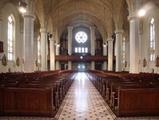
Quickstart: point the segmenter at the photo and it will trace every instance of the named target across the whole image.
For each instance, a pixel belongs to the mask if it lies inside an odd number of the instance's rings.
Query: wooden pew
[[[2,80],[0,79],[0,115],[15,115],[44,116],[54,116],[61,104],[67,91],[71,84],[72,84],[73,80],[70,78],[73,73],[73,71],[63,71],[65,72],[60,71],[52,72],[54,71],[48,72],[27,73],[15,74],[11,73],[13,74],[8,73],[4,74],[0,74],[0,78],[4,78],[6,78]],[[66,87],[63,86],[66,85]]]
[[[159,115],[159,88],[137,88],[139,89],[129,88],[125,89],[121,88],[123,89],[119,89],[118,107],[117,108],[115,111],[116,115],[121,116],[144,116]]]
[[[4,91],[4,111],[3,111],[5,115],[16,115],[14,114],[21,115],[32,115],[49,116],[53,116],[55,113],[55,106],[53,106],[53,101],[52,97],[51,97],[53,93],[52,89],[36,88],[5,88]]]
[[[143,73],[137,74],[121,73],[97,71],[93,71],[89,73],[92,74],[93,78],[91,80],[94,85],[101,94],[110,107],[115,113],[118,116],[133,116],[152,115],[159,115],[159,75],[157,74],[147,74]],[[153,103],[152,97],[155,101]],[[148,99],[146,98],[149,97]]]

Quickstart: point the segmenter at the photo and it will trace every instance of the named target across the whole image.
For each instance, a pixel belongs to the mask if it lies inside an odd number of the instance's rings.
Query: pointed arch
[[[8,16],[8,27],[7,31],[8,29],[7,40],[8,40],[7,45],[8,45],[7,52],[8,59],[9,61],[13,61],[15,58],[15,20],[13,15],[12,14]]]

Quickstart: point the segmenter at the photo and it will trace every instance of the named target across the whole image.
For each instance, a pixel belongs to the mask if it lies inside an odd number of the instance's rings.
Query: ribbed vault
[[[108,27],[109,21],[113,20],[112,19],[111,6],[107,7],[109,6],[106,7],[98,1],[98,2],[95,0],[89,1],[91,0],[80,0],[82,1],[69,0],[65,1],[65,0],[61,3],[59,3],[57,8],[52,13],[52,17],[54,25],[54,27],[60,30],[65,29],[64,27],[68,26],[66,25],[78,24],[82,21],[82,23],[87,23],[87,24],[96,26],[99,30],[104,37],[105,35],[105,33],[111,30],[107,30],[108,28],[110,29],[112,28]],[[105,17],[108,16],[110,17]]]
[[[81,21],[91,25],[97,26],[97,28],[101,31],[103,31],[103,34],[106,33],[108,27],[107,26],[107,21],[111,21],[112,19],[111,6],[112,6],[110,1],[108,0],[107,2],[98,0],[57,0],[53,0],[52,4],[50,0],[39,0],[37,1],[36,2],[37,10],[36,10],[39,18],[41,22],[41,25],[46,25],[46,21],[48,20],[48,17],[46,17],[46,15],[50,17],[52,18],[52,21],[54,29],[62,30],[68,25],[75,24],[75,23],[79,24]],[[53,5],[47,6],[47,5],[46,3],[50,3]],[[109,17],[107,17],[105,15],[106,13]]]

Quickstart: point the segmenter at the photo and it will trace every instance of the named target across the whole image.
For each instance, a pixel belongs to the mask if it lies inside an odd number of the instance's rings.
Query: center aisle
[[[82,74],[82,72],[80,73],[75,74],[74,78],[75,80],[68,92],[59,111],[55,117],[56,119],[61,120],[114,120],[115,118],[115,116],[111,111],[108,106],[103,99],[91,82],[90,80],[89,82],[89,75],[83,72]]]

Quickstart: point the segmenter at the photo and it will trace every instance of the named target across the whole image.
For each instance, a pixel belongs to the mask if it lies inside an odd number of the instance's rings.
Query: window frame
[[[13,15],[12,14],[8,16],[7,19],[7,55],[8,61],[14,61],[15,59],[15,20]]]
[[[155,60],[155,56],[156,58],[155,54],[156,42],[156,37],[155,24],[155,19],[153,17],[150,19],[149,26],[149,58],[150,62],[154,62]]]

